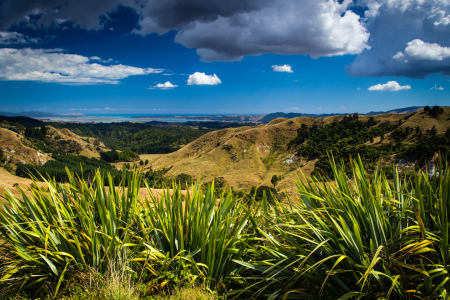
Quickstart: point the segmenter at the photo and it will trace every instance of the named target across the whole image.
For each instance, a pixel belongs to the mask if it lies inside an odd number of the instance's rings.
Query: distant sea
[[[71,115],[65,116],[49,117],[35,118],[37,119],[56,122],[66,122],[89,123],[104,123],[123,122],[127,122],[144,123],[153,121],[166,122],[174,122],[181,123],[191,121],[208,121],[204,116],[197,119],[193,116],[171,115],[166,116],[156,115],[137,115],[126,114],[122,115],[83,115],[77,116]]]

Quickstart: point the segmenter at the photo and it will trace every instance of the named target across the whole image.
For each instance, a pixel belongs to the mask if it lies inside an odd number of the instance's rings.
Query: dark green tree
[[[40,131],[42,137],[45,137],[46,136],[48,132],[48,128],[45,126],[41,126]]]
[[[438,132],[436,127],[434,124],[430,132],[431,137],[432,136],[436,136]]]
[[[279,180],[279,177],[277,175],[273,175],[271,179],[271,182],[273,185],[275,187]]]
[[[429,115],[435,118],[439,118],[437,117],[445,111],[440,107],[438,106],[435,106],[429,111]]]
[[[251,193],[251,196],[255,195],[255,200],[260,201],[263,199],[264,192],[266,195],[267,199],[269,203],[274,203],[274,198],[278,197],[277,196],[277,192],[275,188],[267,186],[259,186],[257,189],[254,186],[252,189],[253,193]]]

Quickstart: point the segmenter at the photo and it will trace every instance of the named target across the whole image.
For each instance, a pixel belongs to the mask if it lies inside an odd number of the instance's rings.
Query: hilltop
[[[344,113],[322,114],[313,114],[295,113],[291,112],[289,113],[279,112],[268,114],[260,118],[260,122],[264,123],[268,123],[277,118],[287,118],[289,119],[299,117],[323,117],[338,116],[349,115],[349,113]],[[376,112],[372,111],[368,113],[364,114],[359,114],[362,115],[371,116],[383,114],[402,114],[415,112],[423,109],[423,106],[415,106],[409,107],[396,109],[385,111],[378,111]]]

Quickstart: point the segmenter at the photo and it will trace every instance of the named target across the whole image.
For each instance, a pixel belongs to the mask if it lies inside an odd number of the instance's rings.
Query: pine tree
[[[431,137],[432,136],[436,136],[437,134],[437,129],[435,125],[434,124],[430,132]]]

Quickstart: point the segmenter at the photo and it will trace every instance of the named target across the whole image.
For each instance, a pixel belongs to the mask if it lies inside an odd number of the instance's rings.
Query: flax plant
[[[266,212],[265,219],[272,223],[260,232],[266,237],[263,242],[252,245],[248,252],[253,254],[251,261],[235,261],[248,269],[232,279],[244,287],[231,293],[239,297],[244,293],[254,298],[261,297],[269,299],[287,298],[304,299],[426,299],[447,298],[449,248],[448,243],[449,175],[441,164],[440,174],[430,180],[427,173],[420,172],[409,177],[402,177],[394,166],[392,181],[379,168],[369,177],[360,158],[353,162],[353,178],[348,178],[343,167],[339,167],[331,160],[334,172],[334,182],[323,178],[312,178],[306,184],[298,179],[297,184],[301,202],[295,206],[290,203],[288,207],[277,204]]]
[[[184,195],[181,191],[180,185],[174,185],[172,192],[166,189],[161,197],[157,198],[150,192],[150,198],[145,200],[139,223],[143,226],[141,230],[145,232],[146,242],[152,245],[159,251],[171,259],[178,256],[182,258],[179,265],[180,270],[185,268],[197,278],[202,279],[206,285],[215,290],[226,290],[228,285],[227,277],[236,270],[236,264],[232,259],[240,259],[245,249],[245,242],[251,235],[249,221],[251,211],[244,207],[236,197],[229,193],[216,194],[213,183],[204,191],[196,184]]]
[[[152,269],[152,262],[159,262],[165,257],[143,244],[136,231],[135,216],[137,212],[139,187],[141,183],[141,175],[135,172],[129,178],[124,170],[121,186],[116,189],[106,189],[104,185],[104,175],[98,171],[90,184],[67,170],[70,181],[65,184],[59,184],[52,180],[46,180],[42,186],[33,182],[30,194],[21,190],[21,198],[16,198],[9,190],[6,195],[0,211],[0,230],[2,242],[0,249],[1,264],[0,269],[0,280],[3,290],[8,292],[25,290],[34,291],[35,295],[52,293],[56,295],[67,273],[82,271],[86,268],[91,268],[102,274],[106,272],[117,256],[125,256],[126,251],[131,260],[146,256],[147,267]],[[108,174],[107,179],[112,187],[112,177]]]

